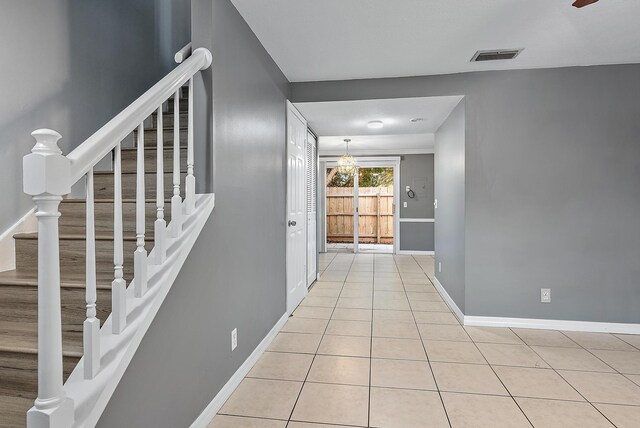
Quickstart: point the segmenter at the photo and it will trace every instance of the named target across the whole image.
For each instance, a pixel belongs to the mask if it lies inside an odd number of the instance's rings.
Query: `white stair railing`
[[[180,65],[69,154],[64,156],[57,144],[62,135],[53,130],[43,129],[32,132],[37,144],[23,160],[24,191],[33,197],[38,223],[38,395],[33,407],[27,412],[27,427],[32,428],[65,428],[74,426],[74,402],[66,396],[63,387],[63,363],[59,233],[58,229],[59,207],[63,197],[71,192],[71,186],[86,177],[86,319],[83,326],[84,366],[84,379],[90,381],[98,376],[101,370],[100,321],[97,317],[97,295],[94,199],[94,167],[105,157],[113,153],[114,201],[114,278],[112,284],[112,309],[110,334],[118,336],[127,328],[126,283],[124,278],[122,170],[121,143],[133,130],[137,129],[136,218],[136,250],[134,256],[134,289],[136,298],[142,298],[147,290],[148,272],[148,257],[145,245],[145,211],[146,205],[144,165],[144,120],[157,111],[157,177],[154,264],[161,265],[167,261],[167,226],[164,217],[164,177],[162,105],[174,95],[173,193],[171,205],[170,237],[179,238],[186,216],[194,212],[195,202],[195,181],[193,166],[193,76],[212,65],[212,55],[207,49],[199,48],[192,52],[190,43],[175,56]],[[187,173],[184,205],[180,194],[180,144],[179,91],[186,82],[189,86],[188,121]]]

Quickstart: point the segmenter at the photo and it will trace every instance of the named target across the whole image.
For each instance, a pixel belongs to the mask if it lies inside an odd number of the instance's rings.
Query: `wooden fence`
[[[359,192],[359,222],[358,227],[359,243],[369,243],[392,244],[394,231],[393,194],[393,187],[360,187]],[[327,243],[353,243],[354,229],[354,204],[353,187],[327,187],[326,219]]]

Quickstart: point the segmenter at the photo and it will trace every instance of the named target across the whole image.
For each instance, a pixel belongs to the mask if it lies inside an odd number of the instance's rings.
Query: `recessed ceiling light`
[[[424,121],[424,118],[418,117],[419,118],[414,118],[410,120],[410,122],[415,123],[419,122]]]
[[[384,125],[382,121],[378,120],[376,120],[368,122],[368,127],[372,129],[379,129],[383,127]]]

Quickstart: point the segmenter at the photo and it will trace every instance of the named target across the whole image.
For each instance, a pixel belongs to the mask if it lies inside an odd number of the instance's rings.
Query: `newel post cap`
[[[40,129],[35,131],[31,135],[35,138],[36,143],[31,152],[23,158],[23,185],[25,193],[34,196],[44,194],[56,195],[60,196],[68,194],[71,190],[71,165],[69,160],[63,155],[61,150],[58,145],[58,141],[62,138],[58,132],[48,129]]]

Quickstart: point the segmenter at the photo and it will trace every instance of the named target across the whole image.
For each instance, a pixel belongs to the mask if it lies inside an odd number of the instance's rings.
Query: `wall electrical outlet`
[[[438,262],[438,271],[440,274],[442,269],[441,262]]]
[[[408,207],[408,203],[406,202],[404,202],[403,205],[404,208],[407,208]]]
[[[551,289],[545,288],[547,289],[543,288],[541,290],[541,303],[551,303]]]
[[[231,349],[232,351],[236,349],[238,340],[237,332],[237,328],[236,328],[232,330],[231,335]]]

